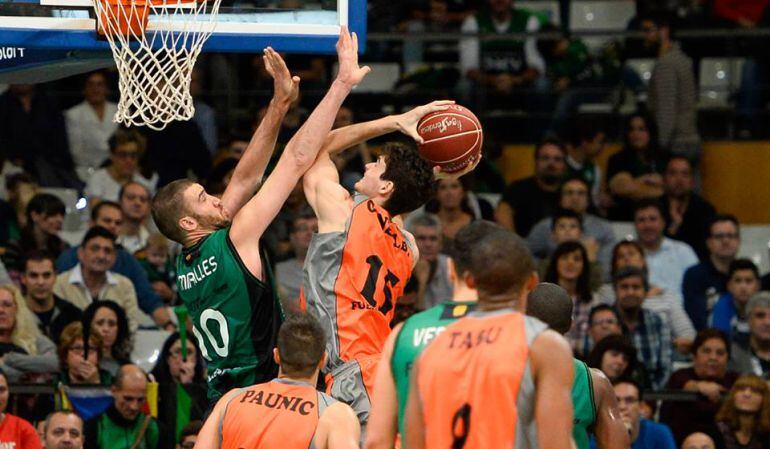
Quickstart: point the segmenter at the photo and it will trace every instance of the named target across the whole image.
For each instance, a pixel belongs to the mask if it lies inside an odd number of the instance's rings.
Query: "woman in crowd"
[[[588,323],[591,307],[595,304],[593,295],[590,289],[590,263],[586,250],[580,242],[570,241],[562,243],[558,246],[551,257],[545,277],[545,281],[557,284],[566,290],[573,300],[574,307],[572,327],[566,336],[575,352],[579,351],[588,331]]]
[[[646,298],[643,303],[643,308],[658,313],[663,319],[667,321],[672,332],[673,340],[673,346],[680,354],[688,354],[696,333],[691,321],[684,309],[679,296],[663,290],[657,286],[651,285]],[[611,274],[613,275],[623,268],[631,266],[647,271],[647,265],[643,249],[637,241],[625,240],[617,243],[613,249],[611,264]],[[597,292],[598,299],[602,303],[613,305],[615,301],[615,294],[612,284],[605,284]]]
[[[58,372],[58,363],[55,344],[42,334],[20,291],[14,285],[0,285],[0,367],[11,382],[38,380],[39,377]]]
[[[41,440],[33,426],[28,421],[6,412],[10,394],[7,375],[0,370],[0,447],[6,448],[23,449],[42,449],[42,445]]]
[[[466,190],[460,179],[442,179],[437,182],[437,188],[435,200],[426,205],[425,210],[434,213],[440,218],[444,242],[444,251],[450,251],[451,245],[457,232],[476,218],[474,213],[469,204]]]
[[[65,385],[90,384],[110,385],[113,377],[110,373],[99,368],[99,362],[101,355],[102,338],[98,332],[92,332],[89,337],[88,354],[85,354],[86,349],[84,342],[82,322],[73,322],[66,326],[62,332],[59,343],[58,350],[60,362],[60,371],[58,381]]]
[[[635,347],[628,341],[626,337],[619,335],[611,335],[604,338],[596,344],[587,358],[586,363],[592,368],[596,368],[603,372],[611,382],[625,378],[644,378],[637,374],[639,365]]]
[[[129,362],[132,344],[127,317],[122,307],[113,301],[106,300],[92,302],[84,312],[82,321],[89,326],[91,333],[99,334],[101,338],[101,355],[98,367],[108,372],[111,376],[115,376],[120,366]]]
[[[670,426],[677,444],[681,444],[688,435],[695,432],[703,432],[714,438],[718,438],[719,432],[716,428],[714,419],[718,411],[724,395],[733,385],[738,377],[737,373],[727,370],[730,348],[730,342],[724,333],[716,329],[707,328],[698,333],[692,345],[693,367],[681,369],[673,373],[666,385],[666,389],[698,392],[698,399],[694,402],[665,401],[661,410],[661,420]]]
[[[716,419],[723,443],[722,447],[726,449],[770,449],[770,389],[764,380],[755,375],[742,375],[734,384],[718,413]]]
[[[192,420],[203,419],[208,405],[206,394],[207,390],[204,372],[204,363],[194,339],[187,339],[185,343],[186,349],[186,355],[182,350],[182,343],[179,333],[174,333],[165,341],[156,365],[151,373],[159,384],[159,390],[158,417],[159,421],[174,427],[160,438],[166,438],[170,448],[179,442],[182,430]]]

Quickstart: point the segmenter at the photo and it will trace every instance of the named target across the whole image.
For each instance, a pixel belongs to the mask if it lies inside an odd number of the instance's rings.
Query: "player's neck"
[[[278,379],[286,380],[295,382],[299,382],[308,384],[314,387],[318,384],[318,370],[312,376],[308,377],[296,377],[289,376],[283,373],[284,372],[279,372]]]
[[[477,290],[469,287],[463,282],[455,282],[454,284],[452,300],[454,302],[474,302],[478,301],[478,294]]]
[[[200,229],[198,230],[190,231],[188,232],[183,245],[186,248],[193,246],[199,242],[200,240],[213,233],[215,230],[205,229]]]

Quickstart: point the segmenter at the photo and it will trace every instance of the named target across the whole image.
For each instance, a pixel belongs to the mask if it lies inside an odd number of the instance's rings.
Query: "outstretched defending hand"
[[[352,88],[359,84],[363,79],[371,70],[368,66],[359,67],[358,62],[358,39],[356,33],[351,34],[345,26],[342,26],[336,47],[338,56],[339,65],[339,69],[336,80]]]
[[[448,106],[454,104],[455,102],[451,100],[441,100],[437,101],[434,101],[428,104],[416,107],[408,112],[401,114],[396,117],[396,123],[400,132],[413,138],[417,144],[423,144],[423,139],[419,134],[417,130],[417,125],[424,116],[431,113],[448,109]]]
[[[300,77],[291,75],[282,57],[270,47],[264,48],[263,60],[267,71],[274,80],[274,96],[276,100],[282,103],[291,104],[298,98]]]

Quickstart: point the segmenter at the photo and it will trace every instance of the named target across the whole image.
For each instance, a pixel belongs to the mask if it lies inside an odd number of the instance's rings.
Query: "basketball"
[[[440,166],[443,172],[455,173],[464,169],[467,165],[472,164],[480,157],[483,140],[483,130],[477,117],[468,109],[459,105],[450,105],[446,110],[429,113],[420,120],[417,127],[418,132],[424,141],[419,147],[420,155],[432,164]]]

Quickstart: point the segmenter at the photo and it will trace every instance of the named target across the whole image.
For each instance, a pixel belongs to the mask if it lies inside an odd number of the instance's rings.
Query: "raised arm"
[[[594,431],[597,443],[597,449],[629,449],[630,443],[628,432],[620,416],[615,395],[612,386],[607,378],[601,371],[594,369],[589,370],[593,382],[594,390],[594,402],[596,405],[596,422],[594,426]]]
[[[255,275],[260,276],[262,271],[258,245],[260,237],[269,224],[276,216],[283,204],[302,176],[311,166],[332,126],[334,118],[341,105],[354,86],[358,84],[369,71],[368,67],[359,68],[358,63],[358,45],[355,33],[351,36],[343,26],[337,46],[340,68],[336,79],[325,96],[307,120],[288,143],[275,168],[260,190],[240,211],[233,220],[229,235],[246,267]]]
[[[573,413],[571,395],[571,390],[574,375],[573,370],[572,353],[568,344],[564,338],[552,331],[546,330],[535,339],[531,349],[531,367],[535,383],[535,418],[540,449],[561,449],[571,447],[571,434],[573,422]]]
[[[253,197],[262,181],[265,170],[274,150],[281,123],[291,104],[298,97],[300,77],[292,77],[285,63],[278,53],[269,47],[264,50],[263,61],[268,72],[274,79],[274,95],[270,102],[265,116],[253,135],[247,148],[235,169],[232,177],[222,197],[222,202],[225,209],[231,216],[235,216],[248,200]]]

